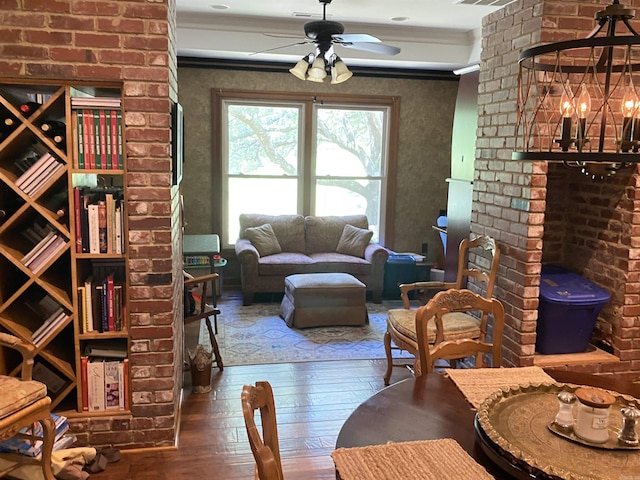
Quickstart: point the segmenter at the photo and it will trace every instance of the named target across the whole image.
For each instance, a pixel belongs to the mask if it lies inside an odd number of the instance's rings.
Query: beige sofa
[[[241,279],[244,305],[251,305],[254,293],[263,292],[284,292],[284,278],[292,274],[338,272],[351,274],[365,284],[373,302],[380,303],[382,296],[384,268],[389,252],[380,245],[369,241],[367,217],[363,215],[341,216],[321,216],[242,214],[240,218],[240,236],[234,248],[241,268]]]

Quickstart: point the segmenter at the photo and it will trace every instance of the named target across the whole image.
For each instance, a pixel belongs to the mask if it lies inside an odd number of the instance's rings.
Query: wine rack
[[[72,100],[81,97],[83,105],[95,99],[107,98],[120,115],[119,100],[121,95],[119,86],[25,84],[17,83],[0,83],[0,273],[0,329],[35,345],[37,352],[33,377],[47,384],[54,409],[80,414],[87,411],[88,385],[82,381],[87,349],[109,353],[108,347],[117,341],[117,351],[128,355],[127,282],[126,239],[121,239],[116,249],[114,232],[108,251],[88,252],[78,249],[78,233],[89,226],[83,225],[85,205],[77,205],[75,191],[81,188],[96,192],[95,203],[101,203],[100,192],[116,190],[118,194],[110,224],[112,229],[117,204],[120,232],[126,232],[124,164],[106,172],[79,167],[78,159],[84,138],[78,133],[77,114]],[[86,301],[95,302],[98,295],[104,299],[95,315],[110,315],[107,291],[118,290],[117,311],[112,307],[111,315],[118,313],[119,329],[99,328],[87,330]],[[127,410],[128,406],[128,372],[120,366],[120,389],[127,391],[114,406],[107,401],[90,411],[100,413],[109,409]],[[0,351],[0,371],[18,377],[22,366],[19,359]],[[121,124],[114,142],[123,143]],[[86,297],[80,295],[89,281],[93,281]],[[105,141],[97,125],[95,141]],[[128,367],[127,358],[118,358],[119,362]]]

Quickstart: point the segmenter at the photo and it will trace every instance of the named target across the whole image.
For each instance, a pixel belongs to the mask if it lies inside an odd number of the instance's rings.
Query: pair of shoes
[[[96,452],[96,455],[92,461],[87,464],[84,468],[84,470],[90,473],[96,473],[104,471],[109,463],[114,463],[120,460],[120,453],[119,449],[115,448],[108,448]]]

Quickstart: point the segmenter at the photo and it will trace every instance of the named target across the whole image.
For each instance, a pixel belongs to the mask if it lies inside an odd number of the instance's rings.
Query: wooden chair
[[[43,383],[32,380],[32,373],[36,351],[35,347],[31,344],[23,341],[16,337],[5,333],[0,333],[0,347],[6,348],[18,351],[22,357],[21,372],[21,378],[4,375],[0,375],[0,442],[15,437],[43,441],[41,462],[44,480],[55,480],[52,470],[51,458],[55,435],[55,425],[50,412],[51,399],[47,395],[47,388]],[[42,424],[43,437],[20,433],[21,429],[33,426],[34,422]],[[4,477],[15,468],[11,468],[0,472],[0,477]]]
[[[184,325],[204,319],[209,333],[212,349],[217,367],[222,371],[223,369],[223,363],[215,335],[217,332],[217,316],[222,312],[217,308],[216,287],[215,282],[220,276],[216,273],[195,277],[183,271],[185,277],[184,284],[185,309],[184,318]],[[193,310],[190,307],[190,300],[194,298],[192,294],[196,293],[196,288],[200,300],[195,302]],[[207,304],[207,298],[209,287],[211,292],[212,304]],[[214,317],[215,334],[211,324],[211,317]]]
[[[409,293],[414,292],[419,303],[424,304],[435,292],[453,288],[458,290],[466,288],[468,279],[473,279],[476,284],[484,290],[486,298],[491,298],[499,264],[500,252],[494,239],[488,236],[482,235],[472,239],[465,239],[460,243],[456,282],[420,282],[399,285],[404,308],[389,310],[387,318],[387,330],[384,337],[384,343],[387,360],[387,369],[384,376],[384,385],[389,385],[393,367],[407,367],[407,362],[394,362],[392,350],[404,350],[414,355],[417,359],[418,349],[416,327],[416,309],[411,309]],[[436,336],[435,323],[428,324],[431,343],[438,343],[445,340],[470,339],[479,339],[487,332],[482,329],[483,319],[461,312],[453,312],[442,317],[443,327],[441,337]],[[475,255],[473,259],[480,268],[468,268],[469,254]]]
[[[275,407],[271,385],[266,381],[256,382],[256,386],[244,385],[241,396],[243,414],[250,446],[256,463],[255,474],[255,480],[283,480],[283,476],[279,448]],[[262,428],[262,438],[255,422],[255,412],[259,408]]]
[[[475,355],[476,359],[476,367],[487,365],[483,358],[487,354],[491,354],[491,367],[500,367],[502,359],[501,351],[504,326],[504,309],[502,303],[496,299],[487,299],[466,289],[451,289],[446,291],[437,293],[426,305],[418,309],[416,316],[416,326],[418,347],[419,373],[423,375],[433,371],[435,362],[440,359],[449,360],[460,359]],[[436,331],[436,338],[444,337],[443,324],[444,317],[454,312],[463,312],[467,314],[474,314],[482,321],[480,338],[476,339],[469,338],[443,341],[433,343],[428,323],[434,323]],[[491,340],[488,339],[487,330],[491,318]]]

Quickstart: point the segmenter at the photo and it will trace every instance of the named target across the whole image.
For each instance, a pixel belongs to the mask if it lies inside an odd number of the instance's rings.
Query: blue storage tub
[[[583,352],[587,350],[599,313],[610,298],[610,293],[594,283],[589,281],[577,274],[558,266],[544,264],[541,274],[539,305],[537,326],[536,351],[542,354],[558,354]]]

